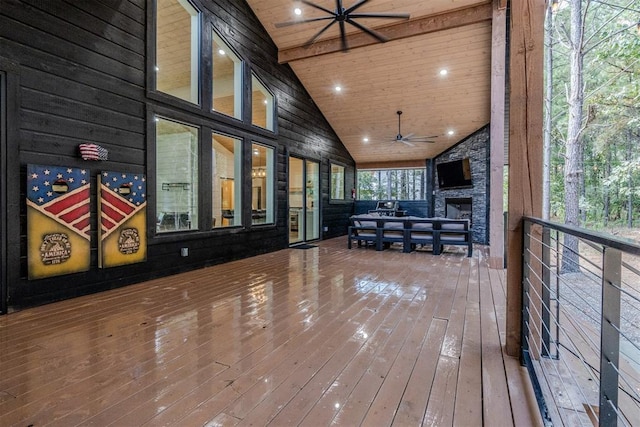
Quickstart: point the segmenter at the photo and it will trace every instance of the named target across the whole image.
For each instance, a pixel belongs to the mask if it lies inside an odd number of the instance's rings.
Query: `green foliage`
[[[584,103],[582,141],[582,175],[583,185],[580,206],[582,217],[586,224],[606,224],[612,222],[626,223],[630,201],[634,218],[640,210],[640,123],[640,38],[636,26],[640,12],[640,3],[616,0],[599,1],[583,0],[582,5],[584,16],[584,42],[581,50],[584,56]],[[551,183],[550,194],[551,218],[562,219],[564,213],[564,152],[568,115],[567,88],[569,84],[569,59],[570,48],[566,37],[570,28],[569,17],[570,7],[561,7],[553,18],[553,76],[551,146],[552,153],[550,169]]]
[[[374,170],[358,170],[358,187],[357,196],[359,200],[424,200],[425,196],[425,168],[420,168],[416,169],[396,169]]]

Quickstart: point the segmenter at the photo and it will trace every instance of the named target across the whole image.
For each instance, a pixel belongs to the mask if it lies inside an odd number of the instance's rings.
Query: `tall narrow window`
[[[345,167],[340,165],[335,164],[331,164],[331,179],[330,183],[331,187],[331,193],[330,195],[332,200],[341,200],[345,199]]]
[[[225,42],[213,31],[212,61],[213,65],[213,109],[218,112],[240,119],[242,118],[242,62]]]
[[[241,178],[242,174],[241,159],[241,140],[221,134],[213,134],[212,141],[212,203],[213,211],[212,226],[215,228],[241,225],[241,197],[242,191]]]
[[[274,97],[264,85],[260,81],[256,76],[252,74],[252,124],[272,131],[274,130],[274,104],[273,106]]]
[[[253,143],[252,149],[252,224],[274,223],[274,178],[275,174],[274,159],[274,150],[269,147]]]
[[[186,0],[157,0],[156,31],[156,89],[160,91],[196,104],[199,103],[198,91],[199,69],[199,12]]]
[[[160,118],[156,118],[156,192],[157,232],[166,232],[197,229],[198,221],[198,138],[199,130],[195,127]]]

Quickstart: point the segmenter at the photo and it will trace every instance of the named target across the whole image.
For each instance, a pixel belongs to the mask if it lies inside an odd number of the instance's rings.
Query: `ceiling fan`
[[[308,47],[314,43],[320,35],[330,28],[333,24],[338,23],[340,28],[340,35],[342,51],[346,52],[348,49],[345,30],[345,22],[370,35],[381,42],[386,42],[388,39],[383,35],[358,23],[353,19],[360,18],[406,19],[409,19],[410,15],[405,13],[355,13],[353,12],[371,0],[360,0],[348,8],[343,7],[343,0],[335,0],[336,6],[335,10],[333,11],[307,0],[298,0],[302,3],[322,11],[328,14],[327,16],[298,20],[284,22],[275,24],[277,28],[298,24],[327,20],[331,21],[304,44],[304,47]]]
[[[429,136],[413,136],[416,134],[412,133],[405,136],[401,135],[401,119],[402,111],[397,111],[398,119],[398,133],[395,138],[396,139],[391,140],[392,143],[399,142],[403,143],[410,146],[414,146],[414,143],[433,143],[436,142],[430,139],[438,137],[437,135]]]

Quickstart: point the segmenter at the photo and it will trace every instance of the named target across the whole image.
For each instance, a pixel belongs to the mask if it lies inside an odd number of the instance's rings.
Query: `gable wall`
[[[152,62],[149,56],[153,33],[147,24],[152,16],[152,0],[3,0],[0,9],[0,72],[8,72],[17,85],[16,93],[8,101],[8,105],[15,105],[17,122],[10,124],[15,130],[7,142],[8,156],[17,159],[3,171],[8,180],[7,205],[8,241],[11,247],[7,255],[8,306],[13,309],[104,290],[144,280],[285,248],[288,244],[287,162],[289,153],[321,161],[322,224],[327,230],[322,237],[332,237],[345,233],[346,219],[352,210],[352,203],[329,204],[329,160],[347,165],[347,188],[354,182],[354,162],[290,68],[277,63],[277,49],[245,2],[232,0],[194,1],[195,5],[214,19],[210,22],[274,94],[277,100],[277,132],[273,134],[239,122],[205,113],[195,108],[182,107],[150,90],[148,71]],[[155,236],[155,218],[148,216],[148,259],[143,263],[107,269],[98,269],[96,176],[102,169],[145,174],[153,178],[152,119],[156,112],[173,116],[212,130],[223,129],[243,138],[245,145],[257,140],[275,147],[277,168],[276,192],[277,218],[275,225],[177,234],[172,236]],[[28,164],[56,165],[91,169],[91,267],[88,272],[36,280],[27,280],[26,168]],[[78,154],[78,144],[86,142],[99,144],[109,150],[108,162],[85,162]],[[189,257],[180,257],[182,247],[189,247]],[[152,188],[149,184],[149,203],[153,201]]]

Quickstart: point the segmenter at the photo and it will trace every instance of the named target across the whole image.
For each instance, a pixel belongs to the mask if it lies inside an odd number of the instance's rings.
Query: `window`
[[[212,95],[213,101],[213,109],[218,112],[234,117],[238,119],[242,119],[242,63],[229,46],[213,31],[212,59],[213,75],[213,91]]]
[[[335,164],[331,164],[331,182],[330,180],[331,191],[330,198],[333,200],[345,200],[345,167],[340,165]]]
[[[199,102],[198,91],[199,65],[199,12],[186,0],[157,0],[156,29],[156,89],[160,91],[195,104]]]
[[[416,169],[363,170],[358,170],[358,198],[361,200],[425,200],[425,188],[426,168],[418,168]]]
[[[275,128],[275,96],[252,71],[251,86],[245,80],[244,62],[231,43],[227,42],[213,27],[216,18],[212,11],[205,9],[201,12],[187,0],[156,0],[155,26],[156,24],[155,44],[150,44],[155,50],[155,64],[153,78],[149,78],[148,85],[157,91],[197,105],[207,114],[213,119],[220,118],[210,113],[219,113],[239,120],[248,127],[252,125],[274,132]],[[211,67],[199,67],[203,57],[211,60]],[[244,104],[251,102],[251,115],[246,109]],[[175,107],[184,108],[184,103],[177,103]],[[201,22],[209,22],[210,24],[202,27]],[[201,91],[201,87],[206,87],[205,91]],[[203,30],[208,33],[203,37]],[[150,57],[154,55],[151,48]]]
[[[252,224],[274,223],[274,175],[275,171],[274,164],[274,149],[269,147],[254,143],[252,147]]]
[[[156,118],[156,194],[157,232],[166,232],[197,229],[198,221],[198,142],[199,130],[195,127],[161,118]]]
[[[255,75],[252,74],[252,124],[268,130],[274,131],[274,108],[273,103],[274,97]]]
[[[242,144],[240,139],[214,133],[212,139],[212,228],[241,225],[241,199],[242,181],[241,148]]]

